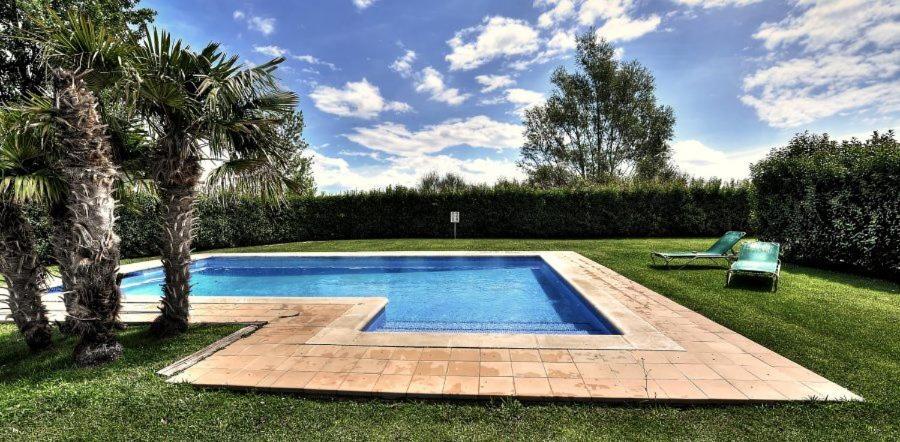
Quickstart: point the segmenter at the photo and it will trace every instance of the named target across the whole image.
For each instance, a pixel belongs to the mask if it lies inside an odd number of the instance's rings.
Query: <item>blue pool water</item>
[[[591,307],[540,257],[519,256],[487,257],[392,257],[216,257],[199,260],[192,264],[192,296],[294,296],[317,297],[386,297],[389,301],[383,313],[370,323],[366,330],[382,331],[512,332],[523,333],[620,334],[615,328]],[[121,287],[126,295],[161,295],[162,269],[151,269],[126,275]]]

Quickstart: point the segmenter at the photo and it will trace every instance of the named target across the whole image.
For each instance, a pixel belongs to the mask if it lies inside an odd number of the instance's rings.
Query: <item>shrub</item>
[[[752,167],[752,180],[754,187],[754,214],[760,239],[780,242],[786,260],[814,265],[860,271],[896,279],[900,276],[900,147],[892,131],[882,135],[876,133],[865,142],[854,139],[838,143],[827,136],[806,133],[797,135],[786,147],[774,150],[766,159]]]
[[[402,188],[311,197],[292,197],[278,206],[265,205],[254,198],[200,199],[197,206],[198,218],[194,246],[196,250],[313,240],[380,238],[445,238],[453,236],[448,212],[461,211],[458,236],[472,238],[573,238],[673,236],[717,236],[729,229],[749,230],[749,189],[747,183],[729,184],[696,181],[692,183],[617,185],[579,189],[537,190],[522,186],[468,187],[457,191],[427,192]],[[156,255],[157,232],[155,209],[148,206],[151,215],[122,212],[118,225],[124,257]]]

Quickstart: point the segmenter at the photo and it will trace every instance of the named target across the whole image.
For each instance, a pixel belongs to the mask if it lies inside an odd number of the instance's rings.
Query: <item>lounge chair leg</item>
[[[778,283],[778,276],[773,277],[772,287],[771,291],[773,292],[775,292],[777,291]]]
[[[730,271],[728,272],[726,272],[726,276],[725,287],[727,287],[729,286],[732,274]]]

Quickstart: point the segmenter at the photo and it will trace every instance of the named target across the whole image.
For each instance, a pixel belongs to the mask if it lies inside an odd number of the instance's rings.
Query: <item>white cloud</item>
[[[582,0],[578,13],[578,21],[581,25],[588,26],[592,25],[599,19],[609,19],[626,16],[629,9],[633,7],[634,0]]]
[[[253,45],[254,52],[259,53],[273,57],[281,57],[288,53],[288,50],[274,45],[260,46]]]
[[[411,50],[407,50],[404,55],[396,59],[391,65],[391,69],[399,73],[402,77],[406,78],[410,76],[412,72],[412,65],[415,60],[417,56],[416,52]]]
[[[749,166],[753,163],[763,159],[770,150],[769,147],[756,148],[737,152],[727,152],[709,147],[697,140],[684,140],[673,143],[673,161],[679,169],[695,177],[731,179],[740,179],[749,178],[750,171]]]
[[[429,92],[431,100],[442,102],[452,105],[459,105],[468,99],[471,95],[460,93],[458,89],[446,87],[442,75],[435,69],[431,67],[427,67],[420,72],[416,81],[416,92]]]
[[[365,9],[373,5],[377,0],[353,0],[353,4],[360,10]]]
[[[542,28],[549,28],[573,16],[575,12],[575,5],[572,0],[535,0],[535,6],[551,7],[550,9],[540,15],[538,19],[538,26]]]
[[[248,28],[252,30],[258,31],[267,36],[271,34],[275,31],[275,27],[276,21],[274,18],[268,18],[256,16],[252,16],[247,20]]]
[[[781,21],[762,24],[755,36],[769,52],[764,65],[744,78],[741,101],[754,109],[760,119],[775,127],[794,127],[839,114],[856,113],[887,115],[900,111],[900,49],[896,48],[900,3],[889,0],[792,0],[796,7],[793,12]]]
[[[321,111],[335,115],[368,119],[376,117],[383,111],[407,112],[412,109],[407,103],[386,100],[381,96],[379,88],[373,85],[364,78],[358,82],[347,82],[342,89],[326,86],[317,86],[310,95],[316,107]]]
[[[387,160],[386,164],[375,166],[352,166],[342,158],[330,157],[313,152],[313,173],[318,187],[330,191],[357,190],[368,190],[385,187],[391,185],[415,186],[424,174],[433,171],[443,174],[452,172],[462,176],[466,182],[474,184],[491,184],[502,178],[523,179],[524,175],[513,161],[488,158],[461,159],[445,155],[428,156],[424,155]]]
[[[657,28],[661,21],[660,17],[656,15],[652,15],[645,19],[635,19],[625,16],[617,17],[607,20],[597,31],[597,36],[612,42],[619,41],[629,41],[635,39],[653,31]]]
[[[314,65],[320,65],[328,67],[329,69],[333,71],[337,70],[337,67],[333,64],[329,62],[324,61],[311,55],[305,54],[303,55],[292,55],[292,58],[302,62]]]
[[[233,19],[237,20],[241,20],[245,17],[245,13],[243,11],[239,10],[235,10],[233,13]]]
[[[484,86],[481,90],[482,93],[486,93],[508,86],[514,85],[517,82],[508,75],[479,75],[474,78],[478,83]]]
[[[472,28],[468,28],[458,32],[448,43],[452,50],[445,58],[450,64],[450,70],[468,70],[476,68],[496,58],[513,56],[533,53],[538,50],[540,41],[538,31],[530,26],[527,21],[497,16],[485,18],[483,24]]]
[[[283,57],[288,55],[292,58],[299,61],[313,65],[319,65],[326,66],[332,70],[337,70],[337,67],[333,64],[319,59],[311,55],[290,55],[290,51],[288,49],[282,48],[276,45],[264,45],[266,46],[253,45],[254,52],[255,52],[274,57]]]
[[[549,51],[553,51],[559,53],[575,49],[577,45],[576,37],[574,31],[567,31],[557,30],[547,42],[546,45]]]
[[[465,145],[499,150],[506,149],[518,149],[523,143],[523,128],[519,125],[495,121],[486,116],[476,116],[465,119],[448,120],[439,124],[427,126],[417,131],[411,131],[403,124],[388,122],[369,127],[356,127],[353,133],[345,135],[349,140],[371,149],[401,156],[413,156],[437,153],[448,147]]]
[[[673,0],[679,4],[691,7],[701,7],[706,9],[733,6],[745,6],[747,5],[761,2],[763,0]]]
[[[853,49],[861,46],[868,42],[865,30],[900,19],[900,3],[892,0],[792,0],[801,12],[792,14],[779,22],[762,24],[754,37],[763,41],[766,48],[772,49],[791,44],[797,44],[808,52],[826,48],[836,49],[833,45],[838,44],[843,49]]]
[[[523,116],[525,111],[526,110],[536,105],[543,104],[546,99],[543,93],[519,88],[510,88],[505,91],[505,97],[506,101],[516,106],[514,112],[518,115]]]

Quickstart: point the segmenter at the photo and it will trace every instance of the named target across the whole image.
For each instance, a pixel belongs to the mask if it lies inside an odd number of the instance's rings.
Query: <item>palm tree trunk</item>
[[[157,178],[164,211],[160,250],[165,277],[161,310],[161,315],[157,317],[151,326],[151,332],[160,337],[172,336],[185,332],[188,326],[189,310],[191,250],[194,220],[194,205],[196,200],[197,188],[202,172],[199,159],[193,156],[181,157],[174,155],[166,160]],[[171,141],[172,145],[165,149],[169,152],[183,152],[187,150],[175,143],[189,143],[185,140]]]
[[[35,250],[33,233],[24,216],[21,207],[11,202],[0,200],[0,264],[0,272],[5,280],[8,292],[7,301],[13,320],[30,348],[35,351],[47,348],[52,344],[52,331],[47,315],[47,311],[41,299],[44,289],[46,271]]]
[[[53,72],[56,105],[59,121],[59,140],[65,154],[62,163],[62,172],[68,184],[67,209],[71,221],[66,258],[72,285],[69,314],[73,330],[79,337],[74,356],[78,365],[96,365],[116,360],[122,353],[122,347],[115,335],[121,299],[117,276],[120,256],[118,236],[114,232],[115,216],[114,183],[118,173],[111,160],[111,150],[105,127],[101,122],[97,110],[97,100],[78,76],[69,71],[58,69]]]
[[[63,323],[59,324],[60,331],[64,334],[72,334],[74,325],[71,318],[73,301],[72,292],[73,283],[70,272],[71,264],[68,259],[70,247],[69,240],[71,229],[71,222],[68,210],[64,202],[59,202],[51,205],[49,211],[52,229],[50,241],[54,260],[57,262],[59,274],[62,284],[64,305],[68,314]]]

